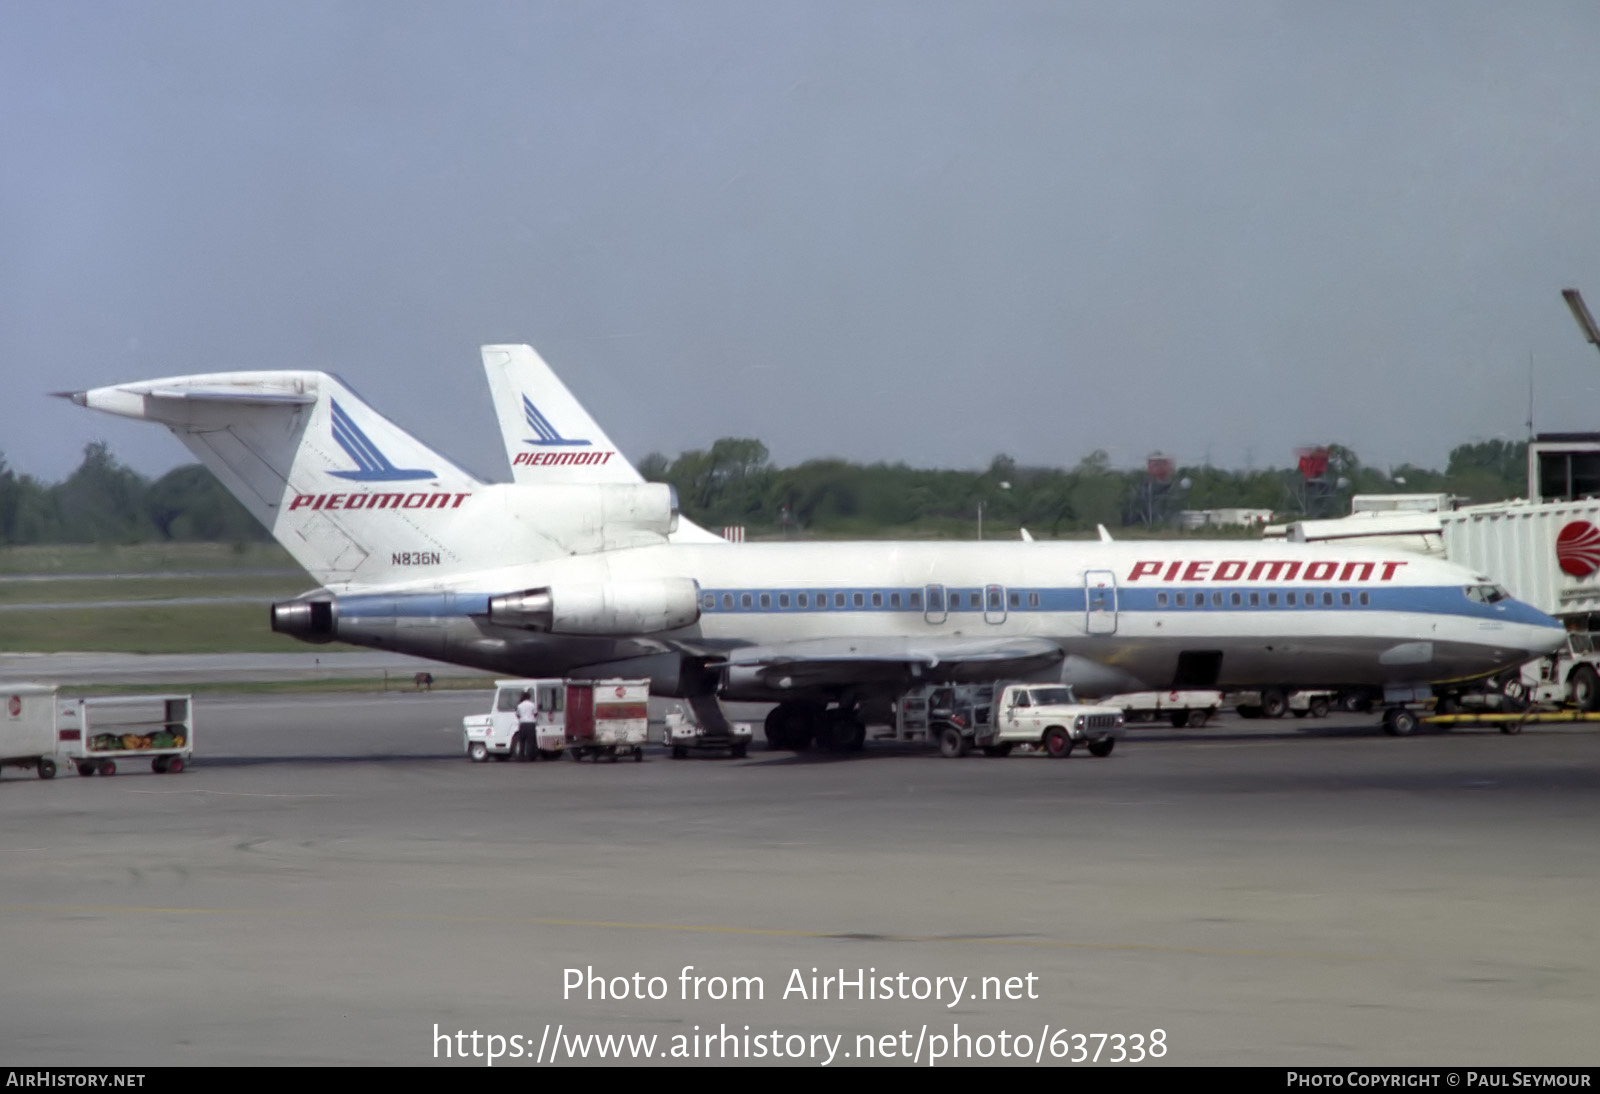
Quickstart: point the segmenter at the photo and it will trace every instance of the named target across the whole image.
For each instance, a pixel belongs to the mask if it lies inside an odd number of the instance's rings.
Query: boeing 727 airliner
[[[1563,641],[1561,626],[1469,570],[1402,551],[1239,541],[1107,542],[725,543],[713,536],[682,542],[675,495],[666,485],[644,483],[574,402],[537,406],[522,420],[535,466],[563,472],[552,479],[491,485],[477,480],[384,419],[335,376],[306,370],[195,375],[113,385],[71,395],[82,406],[168,426],[273,533],[322,588],[272,607],[273,629],[313,642],[339,640],[520,676],[650,676],[654,690],[715,709],[715,697],[775,702],[767,737],[778,747],[859,745],[864,724],[915,683],[1013,678],[1066,680],[1086,695],[1176,687],[1354,687],[1395,701],[1428,695],[1434,683],[1485,676],[1541,655]]]

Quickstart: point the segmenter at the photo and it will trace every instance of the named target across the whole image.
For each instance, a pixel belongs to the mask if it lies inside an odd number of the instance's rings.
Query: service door
[[[1090,635],[1106,635],[1115,634],[1117,629],[1117,590],[1114,572],[1106,570],[1086,571],[1084,579],[1086,597],[1086,633]]]
[[[594,690],[590,684],[568,686],[567,692],[566,717],[565,725],[566,739],[569,743],[574,742],[587,743],[594,738]]]
[[[991,624],[997,624],[1005,622],[1007,611],[1005,590],[1003,586],[992,584],[986,586],[984,592],[984,602],[985,622]]]
[[[943,624],[947,619],[946,591],[944,586],[936,584],[926,585],[924,592],[925,620],[932,624]]]

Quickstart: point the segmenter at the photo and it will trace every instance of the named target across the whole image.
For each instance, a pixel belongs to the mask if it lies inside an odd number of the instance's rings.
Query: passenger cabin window
[[[1256,592],[1249,593],[1249,602],[1251,607],[1258,607],[1260,604],[1260,594]]]
[[[881,593],[874,592],[871,596],[871,602],[873,607],[877,608],[883,606],[883,598]]]
[[[914,591],[910,593],[909,602],[909,606],[914,609],[921,608],[921,594]]]
[[[858,592],[859,593],[854,593],[852,597],[853,605],[858,608],[864,606],[864,598],[863,594]]]
[[[1340,595],[1341,604],[1345,606],[1350,606],[1352,602],[1352,594],[1348,592],[1342,592]]]
[[[779,593],[779,604],[780,608],[788,608],[790,605],[790,595],[786,593]]]
[[[1233,606],[1240,606],[1242,603],[1242,594],[1235,592],[1230,595],[1230,601]]]
[[[1267,603],[1269,607],[1277,606],[1278,602],[1278,594],[1275,592],[1269,592],[1267,595]]]
[[[992,586],[987,590],[988,608],[991,610],[999,610],[1003,605],[1001,590],[997,587]]]
[[[809,594],[804,592],[797,595],[797,600],[799,608],[805,608],[809,607]]]
[[[942,589],[936,588],[931,588],[927,591],[928,601],[928,610],[937,612],[944,610],[944,595]],[[916,594],[913,594],[914,599]]]
[[[1359,603],[1363,606],[1369,605],[1370,601],[1370,597],[1368,592],[1363,591],[1359,595]]]
[[[1028,595],[1029,608],[1036,608],[1040,606],[1040,594],[1036,592],[1030,592]]]
[[[890,594],[890,608],[901,608],[901,593],[895,592]]]
[[[723,594],[722,599],[722,607],[726,610],[731,610],[734,606],[734,602],[732,594]]]
[[[1020,598],[1020,594],[1015,592],[1008,593],[1009,606],[1012,608],[1019,608],[1021,604]]]
[[[748,609],[752,607],[752,597],[750,593],[741,594],[740,603],[743,608]]]
[[[1187,605],[1187,594],[1181,592],[1175,594],[1175,605],[1178,607],[1183,607]]]
[[[1157,606],[1163,608],[1168,607],[1168,593],[1162,592],[1157,594]]]
[[[1285,594],[1286,598],[1286,606],[1293,607],[1297,605],[1297,594],[1291,591]]]
[[[715,606],[715,594],[708,593],[703,596],[702,605],[705,610],[712,610]]]
[[[770,609],[771,605],[771,599],[770,594],[764,593],[759,596],[760,607],[763,609]]]
[[[839,592],[834,594],[834,606],[842,609],[845,605],[845,593]]]
[[[1330,592],[1323,592],[1323,605],[1330,607],[1333,605],[1334,601],[1333,594]]]

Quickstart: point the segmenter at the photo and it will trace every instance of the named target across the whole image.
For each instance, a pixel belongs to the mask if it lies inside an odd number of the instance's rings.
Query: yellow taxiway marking
[[[1385,960],[1379,956],[1348,953],[1202,947],[1124,942],[1092,942],[1031,938],[901,935],[882,935],[843,931],[819,931],[696,924],[681,924],[530,917],[482,916],[414,913],[374,913],[369,918],[378,920],[472,924],[530,925],[600,929],[696,933],[851,941],[876,941],[906,943],[965,944],[1106,951],[1358,961]],[[53,914],[86,913],[121,915],[129,914],[345,918],[344,913],[291,910],[205,908],[105,905],[15,905],[0,905],[0,914],[22,912]]]

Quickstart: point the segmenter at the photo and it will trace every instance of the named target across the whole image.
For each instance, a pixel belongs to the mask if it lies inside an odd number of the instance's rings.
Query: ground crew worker
[[[514,737],[512,748],[513,756],[521,760],[531,760],[537,757],[537,709],[531,690],[524,692],[516,708],[519,728]]]

